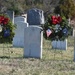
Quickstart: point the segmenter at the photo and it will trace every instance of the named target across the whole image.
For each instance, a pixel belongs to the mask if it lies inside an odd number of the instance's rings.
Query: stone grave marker
[[[24,57],[29,57],[38,58],[42,58],[42,50],[43,36],[43,32],[41,27],[35,26],[30,26],[26,28],[25,27],[24,36]]]
[[[28,27],[28,23],[26,23],[22,21],[17,21],[16,24],[15,35],[13,39],[13,46],[18,47],[24,47],[24,31],[25,27]]]
[[[40,25],[45,23],[44,20],[44,14],[43,10],[38,9],[34,8],[33,8],[27,11],[27,21],[29,24],[30,25],[36,25],[40,26]]]

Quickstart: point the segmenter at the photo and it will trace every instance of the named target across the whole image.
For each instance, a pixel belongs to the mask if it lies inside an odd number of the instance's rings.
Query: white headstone
[[[26,20],[27,19],[22,16],[19,16],[14,18],[14,22],[16,25],[16,22],[21,21],[26,22],[27,24]]]
[[[28,27],[28,23],[26,23],[22,21],[17,21],[16,24],[17,25],[15,31],[15,35],[13,39],[13,46],[20,47],[24,47],[24,31],[25,27]]]
[[[25,27],[24,36],[24,57],[29,57],[38,58],[42,58],[42,49],[43,35],[42,28],[37,26],[31,26],[26,28]]]

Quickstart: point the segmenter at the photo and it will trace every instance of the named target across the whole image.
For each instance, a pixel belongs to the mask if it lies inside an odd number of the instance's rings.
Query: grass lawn
[[[52,49],[51,44],[51,42],[47,40],[44,39],[43,46],[43,57],[42,59],[30,58],[23,58],[23,48],[18,48],[11,46],[13,45],[7,44],[0,44],[0,58],[1,56],[0,61],[0,75],[75,75],[75,62],[73,60],[74,56],[73,58],[74,54],[74,42],[73,38],[70,37],[68,40],[68,49],[66,50],[60,50]]]

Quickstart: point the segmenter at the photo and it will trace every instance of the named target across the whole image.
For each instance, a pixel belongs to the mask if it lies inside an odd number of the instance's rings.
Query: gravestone
[[[6,13],[8,17],[9,17],[13,24],[14,24],[14,11],[7,11]]]
[[[40,25],[45,23],[44,20],[44,14],[43,10],[38,9],[34,8],[27,11],[27,21],[29,24],[30,25]]]
[[[24,36],[24,57],[29,57],[38,58],[42,58],[42,47],[43,39],[43,35],[42,28],[37,26],[30,26],[26,28],[25,27]]]
[[[28,23],[26,23],[22,21],[17,21],[16,24],[15,35],[13,39],[13,46],[18,47],[24,47],[24,31],[25,27],[28,27]]]
[[[75,29],[73,29],[72,34],[74,38],[75,35]]]
[[[55,49],[63,50],[67,50],[67,39],[66,39],[62,41],[58,40],[59,41],[54,40],[56,41],[52,41],[52,48]]]
[[[22,16],[18,16],[14,18],[14,22],[16,25],[16,22],[21,21],[25,22],[25,24],[26,22],[27,24],[26,19],[28,19]]]

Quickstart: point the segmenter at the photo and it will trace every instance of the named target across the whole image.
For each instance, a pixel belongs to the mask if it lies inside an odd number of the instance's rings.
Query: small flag
[[[67,28],[65,28],[61,31],[65,34],[63,35],[68,35],[68,31]]]
[[[10,30],[9,29],[5,29],[4,32],[4,37],[6,37],[10,36]]]
[[[47,37],[49,37],[52,32],[49,28],[48,30],[46,30]]]

